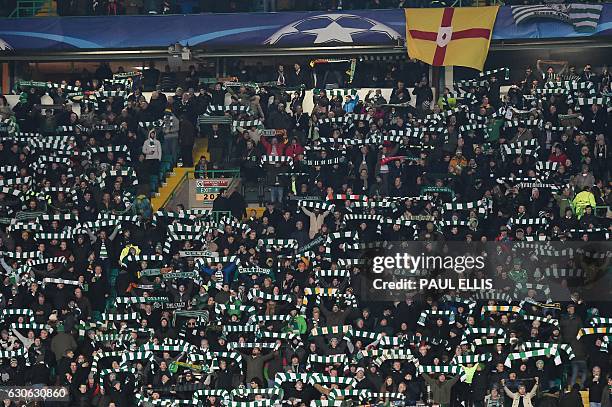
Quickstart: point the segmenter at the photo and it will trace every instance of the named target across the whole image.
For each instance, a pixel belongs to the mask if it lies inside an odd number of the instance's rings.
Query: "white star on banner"
[[[330,24],[323,28],[307,30],[301,31],[304,33],[316,35],[315,44],[331,42],[336,41],[346,43],[352,43],[353,40],[351,35],[357,33],[368,31],[367,29],[359,29],[342,26],[333,20]]]

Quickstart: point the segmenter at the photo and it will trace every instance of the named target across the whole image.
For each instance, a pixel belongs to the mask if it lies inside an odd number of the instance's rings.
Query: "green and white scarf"
[[[522,359],[527,359],[535,357],[550,356],[554,356],[554,360],[556,365],[561,364],[561,359],[559,355],[556,347],[553,348],[539,349],[535,350],[520,352],[513,352],[508,355],[504,364],[509,367],[513,366],[512,365],[512,361]]]
[[[123,305],[142,304],[159,302],[163,303],[169,301],[169,297],[158,297],[150,296],[148,297],[118,297],[114,300],[116,305]]]
[[[417,325],[425,326],[427,318],[434,316],[443,316],[448,318],[448,324],[454,324],[455,320],[455,312],[448,310],[425,310],[421,312],[418,322],[417,320]]]
[[[550,349],[557,348],[563,350],[570,360],[576,357],[570,344],[564,343],[556,344],[558,343],[553,343],[534,341],[526,341],[528,342],[523,342],[521,346],[522,346],[524,350],[537,349]]]
[[[492,360],[492,355],[489,353],[485,353],[483,354],[467,355],[455,356],[451,362],[458,365],[464,365],[488,362]]]
[[[120,314],[108,313],[102,313],[102,320],[106,321],[117,322],[136,322],[140,320],[139,314],[136,312],[131,312],[127,313]]]
[[[612,318],[606,317],[593,317],[590,322],[592,326],[597,327],[595,326],[603,325],[612,326]]]
[[[313,364],[334,365],[339,364],[346,365],[348,362],[348,356],[345,354],[322,356],[311,354],[308,358],[306,367],[309,371]]]
[[[80,286],[82,284],[78,281],[74,280],[70,280],[54,278],[44,278],[42,284],[43,282],[43,286],[47,284],[60,284],[76,286]]]
[[[557,327],[559,327],[559,320],[548,317],[544,317],[532,315],[523,315],[523,319],[525,320],[532,321],[539,321],[542,323],[546,323],[551,324]]]
[[[247,324],[252,325],[263,323],[274,322],[287,322],[292,319],[291,315],[287,314],[288,315],[253,315],[248,319]]]
[[[332,326],[328,327],[328,326],[316,328],[313,328],[310,333],[310,336],[331,335],[335,335],[346,334],[352,331],[352,327],[349,325],[345,325],[341,326]]]
[[[467,343],[467,338],[472,335],[487,336],[493,335],[498,336],[504,336],[505,338],[505,333],[504,329],[500,328],[491,328],[481,327],[483,328],[475,327],[469,327],[465,329],[462,337],[462,343]]]
[[[385,361],[390,360],[406,360],[412,363],[417,367],[419,366],[418,360],[412,354],[409,349],[385,349],[380,356],[377,357],[373,362],[375,365],[380,367]]]
[[[442,373],[446,374],[457,375],[462,374],[462,369],[460,366],[456,366],[436,365],[438,366],[430,365],[419,365],[417,371],[420,373],[429,373],[427,374],[436,373]]]
[[[287,302],[292,303],[294,300],[294,296],[287,294],[277,295],[265,293],[264,291],[254,288],[249,291],[248,296],[248,300],[252,300],[255,298],[261,298],[267,301],[283,302]]]

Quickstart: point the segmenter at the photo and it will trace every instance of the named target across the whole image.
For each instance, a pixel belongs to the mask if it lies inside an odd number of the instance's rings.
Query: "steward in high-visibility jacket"
[[[578,219],[579,219],[583,216],[585,208],[590,205],[593,209],[596,207],[596,203],[595,198],[589,187],[585,187],[581,192],[576,195],[572,203],[574,210]]]

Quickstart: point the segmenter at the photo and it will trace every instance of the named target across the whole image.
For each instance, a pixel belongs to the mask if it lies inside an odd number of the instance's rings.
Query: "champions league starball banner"
[[[113,16],[7,19],[0,19],[0,50],[51,50],[157,48],[166,47],[177,42],[186,45],[213,49],[228,48],[294,47],[344,45],[363,46],[367,45],[388,46],[396,45],[399,39],[404,40],[406,23],[404,9],[356,11],[258,13],[140,16]],[[567,38],[612,35],[612,4],[604,4],[602,8],[594,11],[585,26],[579,26],[571,10],[513,10],[509,7],[500,7],[493,32],[493,40],[505,40]]]

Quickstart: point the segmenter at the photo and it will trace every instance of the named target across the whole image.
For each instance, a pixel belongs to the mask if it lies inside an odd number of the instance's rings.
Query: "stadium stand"
[[[30,405],[35,390],[50,387],[67,390],[63,405],[107,407],[152,406],[330,406],[553,407],[610,407],[612,400],[610,342],[612,327],[610,136],[612,132],[611,73],[604,65],[588,64],[576,70],[574,61],[522,60],[509,68],[500,64],[440,87],[439,69],[405,56],[379,54],[345,59],[340,56],[287,62],[272,58],[248,64],[242,58],[228,58],[223,77],[198,62],[181,71],[158,60],[134,71],[103,62],[92,72],[17,81],[0,99],[0,399],[5,407]],[[446,254],[455,246],[463,256],[487,254],[491,289],[460,290],[456,287],[373,291],[372,256],[399,248]],[[212,12],[270,10],[303,6],[280,1],[225,2]],[[406,7],[406,2],[345,1],[312,4],[313,9],[387,7]],[[133,1],[98,5],[136,14],[173,5]],[[485,279],[479,271],[454,272],[449,281]],[[437,266],[422,275],[434,281],[446,275],[448,267]],[[66,16],[85,3],[60,3],[57,11]],[[209,199],[210,206],[190,205],[198,199]],[[25,396],[9,393],[10,389],[26,388]],[[217,2],[201,2],[197,7],[217,7]]]

